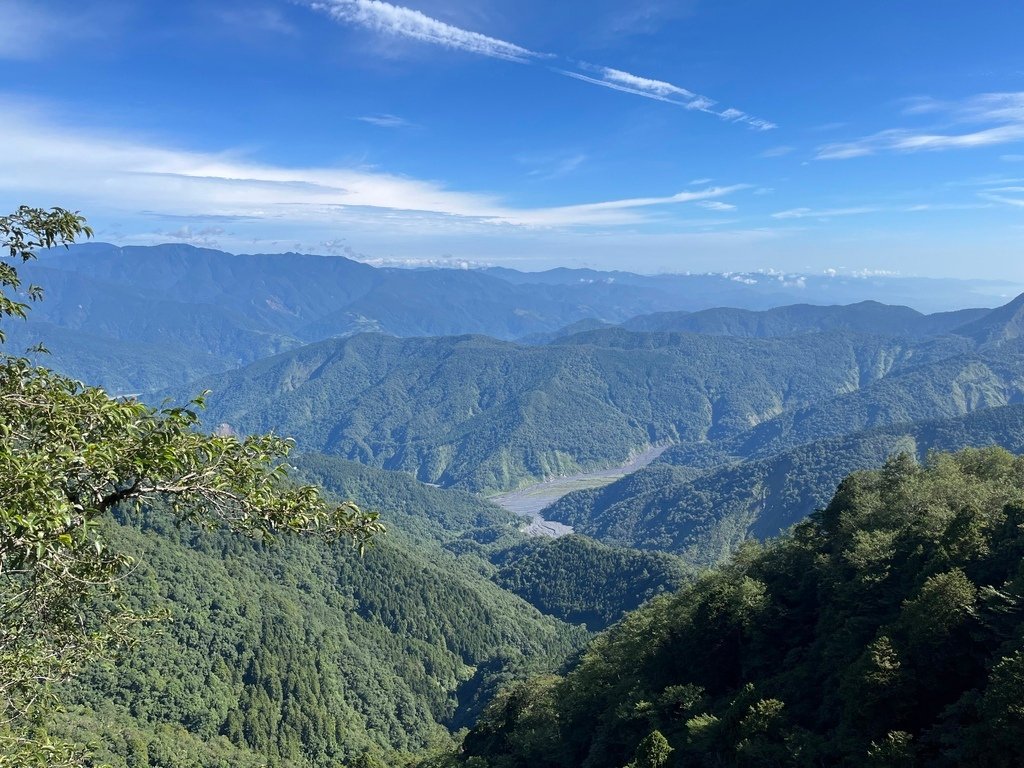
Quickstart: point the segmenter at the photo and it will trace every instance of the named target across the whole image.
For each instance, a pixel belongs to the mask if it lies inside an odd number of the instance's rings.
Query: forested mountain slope
[[[142,611],[169,611],[168,618],[111,668],[98,667],[82,676],[71,693],[85,708],[69,719],[69,730],[97,721],[116,735],[115,743],[143,743],[151,754],[176,754],[166,735],[181,731],[203,763],[156,761],[156,765],[211,765],[222,736],[273,765],[285,760],[297,766],[329,766],[367,751],[383,756],[395,750],[418,750],[447,738],[445,728],[468,724],[499,683],[512,680],[527,669],[555,666],[582,642],[586,631],[548,617],[442,550],[416,548],[394,536],[383,536],[361,557],[351,549],[288,540],[268,547],[237,536],[177,528],[158,512],[124,515],[110,533],[111,542],[137,557],[140,566],[120,585],[129,602]]]
[[[416,542],[425,553],[439,546],[468,562],[495,583],[527,600],[542,612],[573,624],[585,623],[590,630],[600,630],[655,595],[678,588],[692,577],[692,570],[674,556],[606,545],[580,536],[528,538],[519,531],[525,520],[477,496],[457,489],[443,489],[422,484],[406,473],[386,471],[328,455],[304,454],[294,461],[301,477],[319,485],[341,498],[356,499],[365,508],[384,510],[383,516],[395,537]]]
[[[925,354],[903,339],[835,332],[774,339],[757,339],[629,332],[615,329],[578,334],[564,344],[530,347],[479,337],[404,339],[368,334],[311,345],[193,385],[213,390],[206,419],[208,426],[224,425],[243,433],[271,430],[295,436],[302,449],[335,454],[390,469],[408,470],[424,481],[482,491],[512,488],[528,479],[622,462],[630,453],[662,441],[718,440],[741,434],[767,419],[865,386],[914,365]]]
[[[727,458],[762,458],[810,442],[886,425],[962,415],[975,410],[1018,402],[1024,394],[1024,360],[1019,341],[980,345],[966,334],[951,334],[922,339],[841,330],[759,338],[606,328],[580,332],[544,346],[527,346],[478,337],[400,339],[367,334],[307,346],[192,385],[214,390],[207,422],[247,433],[272,429],[294,435],[304,449],[335,454],[369,464],[412,472],[422,481],[480,491],[510,489],[531,479],[619,463],[632,452],[660,442],[679,443],[662,456],[663,463],[710,465]]]
[[[979,410],[962,417],[888,426],[808,443],[762,459],[728,463],[698,474],[691,468],[654,464],[601,489],[577,491],[567,495],[543,512],[545,517],[573,525],[577,531],[611,543],[681,553],[691,562],[710,565],[726,557],[748,536],[763,539],[774,536],[826,504],[841,479],[855,470],[879,467],[894,453],[907,452],[924,460],[930,450],[956,450],[967,447],[1001,446],[1015,453],[1024,453],[1024,404]]]
[[[530,540],[517,531],[522,521],[501,508],[464,492],[425,486],[407,475],[379,470],[329,456],[306,455],[297,458],[298,475],[368,509],[380,509],[391,532],[377,539],[362,558],[351,548],[285,540],[266,546],[236,535],[177,527],[160,509],[120,514],[109,530],[110,544],[135,556],[140,564],[121,586],[126,598],[141,612],[167,611],[169,615],[113,666],[91,669],[72,689],[75,705],[61,725],[71,738],[100,737],[106,746],[95,754],[117,766],[138,764],[141,755],[160,768],[231,765],[329,766],[367,753],[396,766],[409,753],[448,743],[449,731],[471,724],[498,687],[537,670],[553,669],[583,644],[589,629],[601,629],[653,596],[673,591],[692,579],[691,572],[672,556],[614,548],[578,537],[561,540]]]
[[[541,678],[506,689],[468,736],[458,763],[483,768],[620,768],[628,763],[639,766],[980,765],[1011,768],[1024,762],[1024,725],[1020,713],[1024,667],[1024,585],[1021,574],[1024,460],[994,448],[933,457],[924,469],[898,458],[879,471],[856,473],[843,482],[829,506],[764,550],[751,545],[686,589],[641,609],[595,640],[567,676]]]

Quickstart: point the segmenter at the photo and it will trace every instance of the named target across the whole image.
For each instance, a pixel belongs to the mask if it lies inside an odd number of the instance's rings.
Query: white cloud
[[[517,162],[530,168],[526,175],[545,180],[562,178],[571,174],[583,165],[589,159],[586,154],[579,152],[549,152],[535,153],[531,152],[521,154],[516,157]]]
[[[777,146],[765,150],[760,153],[761,158],[773,158],[785,156],[795,151],[795,148],[791,146]]]
[[[601,77],[595,77],[571,70],[554,68],[558,73],[581,81],[618,91],[651,99],[714,115],[727,121],[743,123],[757,130],[770,130],[777,127],[773,122],[753,117],[740,110],[733,108],[726,108],[721,111],[715,109],[716,102],[708,97],[697,94],[682,87],[665,81],[647,78],[619,70],[606,67],[593,67],[583,65],[595,70]]]
[[[1019,207],[1024,208],[1024,199],[1020,198],[1006,197],[1008,196],[986,193],[982,193],[979,197],[995,202],[1014,207]]]
[[[875,207],[857,207],[824,209],[816,210],[805,207],[801,207],[782,211],[771,214],[772,218],[781,220],[811,218],[827,218],[839,216],[857,215],[876,212],[882,209]]]
[[[782,220],[813,218],[819,218],[824,219],[836,217],[877,213],[901,213],[934,212],[957,210],[972,210],[989,206],[968,203],[936,204],[923,203],[897,206],[870,205],[854,207],[823,209],[814,209],[803,207],[785,210],[771,214],[772,218]]]
[[[705,200],[697,203],[700,206],[708,210],[719,211],[723,212],[736,210],[736,205],[719,201],[711,200]]]
[[[315,10],[325,12],[337,21],[359,25],[372,30],[486,56],[516,61],[525,61],[541,55],[512,43],[460,28],[430,17],[418,11],[377,0],[317,0],[309,4]]]
[[[186,224],[176,230],[170,231],[158,231],[156,234],[193,245],[206,248],[219,248],[219,238],[226,234],[224,228],[217,226],[209,226],[197,229]]]
[[[353,24],[381,33],[388,34],[491,57],[524,63],[560,58],[553,55],[534,51],[510,42],[458,27],[428,16],[419,11],[378,0],[305,0],[308,6],[342,23]],[[640,76],[613,68],[581,64],[583,68],[595,71],[599,76],[595,77],[564,67],[552,67],[553,71],[580,81],[712,114],[730,122],[743,123],[756,130],[769,130],[777,127],[773,122],[751,116],[735,107],[717,111],[713,108],[716,101],[669,82]],[[578,65],[562,58],[574,68]]]
[[[389,114],[378,114],[356,117],[357,120],[379,127],[390,128],[410,127],[412,124],[405,119],[395,115]]]
[[[644,93],[651,93],[664,96],[679,96],[689,100],[699,98],[693,92],[667,82],[641,77],[620,70],[604,67],[601,72],[605,80],[610,82],[619,84]]]
[[[619,91],[648,98],[666,103],[697,109],[701,109],[700,106],[690,107],[689,102],[673,99],[663,94],[651,91],[646,91],[611,81],[592,77],[573,71],[561,69],[555,69],[558,73],[581,81]]]
[[[900,128],[885,130],[853,141],[830,143],[819,148],[817,159],[846,159],[871,155],[883,152],[902,152],[933,151],[982,147],[1024,141],[1024,92],[982,94],[958,103],[949,103],[926,99],[917,99],[907,111],[912,114],[944,114],[954,124],[926,131]],[[956,128],[962,126],[973,125],[970,129]]]
[[[0,145],[0,192],[19,202],[26,199],[78,208],[191,219],[245,218],[285,223],[366,221],[371,218],[392,227],[398,218],[407,225],[454,230],[464,226],[583,227],[643,224],[647,219],[643,209],[721,198],[745,187],[741,185],[710,187],[676,194],[541,208],[512,207],[493,194],[452,190],[442,183],[356,168],[330,167],[291,167],[262,163],[230,152],[212,153],[171,148],[115,135],[89,134],[63,128],[37,111],[0,101],[5,139]]]

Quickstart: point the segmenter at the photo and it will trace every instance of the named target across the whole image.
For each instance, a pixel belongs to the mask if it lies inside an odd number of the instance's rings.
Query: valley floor
[[[573,491],[603,487],[650,464],[668,448],[668,443],[652,447],[630,458],[627,462],[615,467],[548,479],[514,491],[490,497],[490,500],[509,511],[529,519],[523,531],[532,536],[547,536],[555,538],[573,533],[572,526],[544,519],[542,511],[562,497]]]

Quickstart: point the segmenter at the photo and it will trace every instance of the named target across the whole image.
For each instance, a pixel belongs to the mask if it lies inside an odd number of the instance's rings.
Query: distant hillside
[[[385,468],[412,472],[421,481],[476,490],[506,490],[530,479],[619,463],[636,450],[664,441],[719,440],[742,434],[761,422],[892,376],[917,362],[918,352],[904,340],[844,333],[810,334],[782,339],[746,339],[675,334],[648,334],[611,329],[579,334],[558,345],[527,347],[480,337],[408,339],[363,335],[311,345],[196,384],[213,390],[205,422],[211,427],[223,424],[243,433],[271,430],[295,436],[303,450],[330,453]]]
[[[1012,341],[1024,336],[1024,294],[1011,302],[967,323],[956,329],[956,333],[969,337],[982,344],[991,344]]]
[[[882,427],[805,444],[762,459],[724,465],[697,475],[691,469],[655,464],[601,489],[578,491],[565,496],[544,512],[545,517],[573,525],[577,531],[611,543],[676,552],[697,564],[711,565],[729,555],[746,537],[768,538],[803,519],[828,501],[840,480],[852,471],[880,467],[893,453],[908,452],[924,460],[929,451],[998,445],[1016,453],[1024,453],[1024,404],[979,410],[962,417]]]
[[[590,328],[617,324],[648,313],[704,310],[720,305],[762,310],[804,300],[830,304],[872,298],[930,310],[997,302],[1010,286],[977,282],[883,278],[811,277],[791,282],[774,275],[674,275],[644,276],[621,272],[570,270],[528,273],[511,270],[379,269],[344,258],[298,254],[236,255],[179,244],[120,247],[102,243],[89,243],[43,253],[39,262],[24,265],[24,277],[45,287],[49,298],[35,307],[25,333],[40,338],[49,326],[79,333],[73,347],[54,359],[64,372],[120,392],[152,389],[147,371],[102,371],[88,361],[102,357],[111,342],[148,346],[152,367],[171,366],[186,353],[211,362],[214,369],[226,370],[309,342],[370,331],[405,337],[480,334],[503,339],[526,338],[534,344],[567,334],[562,329],[581,323]],[[209,367],[202,365],[182,373],[202,375]],[[740,324],[735,332],[751,336]],[[687,330],[667,324],[663,330]]]
[[[926,315],[904,306],[885,305],[873,300],[844,306],[818,306],[799,304],[756,312],[742,309],[718,308],[692,313],[671,312],[640,316],[621,324],[626,329],[644,331],[682,331],[701,334],[759,337],[769,337],[837,330],[919,338],[941,335],[990,313],[989,309],[970,309]]]

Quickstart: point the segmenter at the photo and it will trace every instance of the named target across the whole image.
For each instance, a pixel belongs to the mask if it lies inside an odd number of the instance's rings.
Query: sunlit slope
[[[199,383],[212,390],[206,420],[210,427],[222,425],[243,433],[271,430],[295,436],[301,449],[335,454],[378,466],[409,471],[423,481],[476,490],[505,490],[530,479],[619,463],[633,453],[655,443],[718,440],[738,435],[775,416],[859,389],[916,363],[919,351],[905,339],[835,332],[776,339],[748,339],[608,330],[577,335],[565,344],[532,348],[482,337],[396,339],[380,335],[363,335],[311,345]]]

